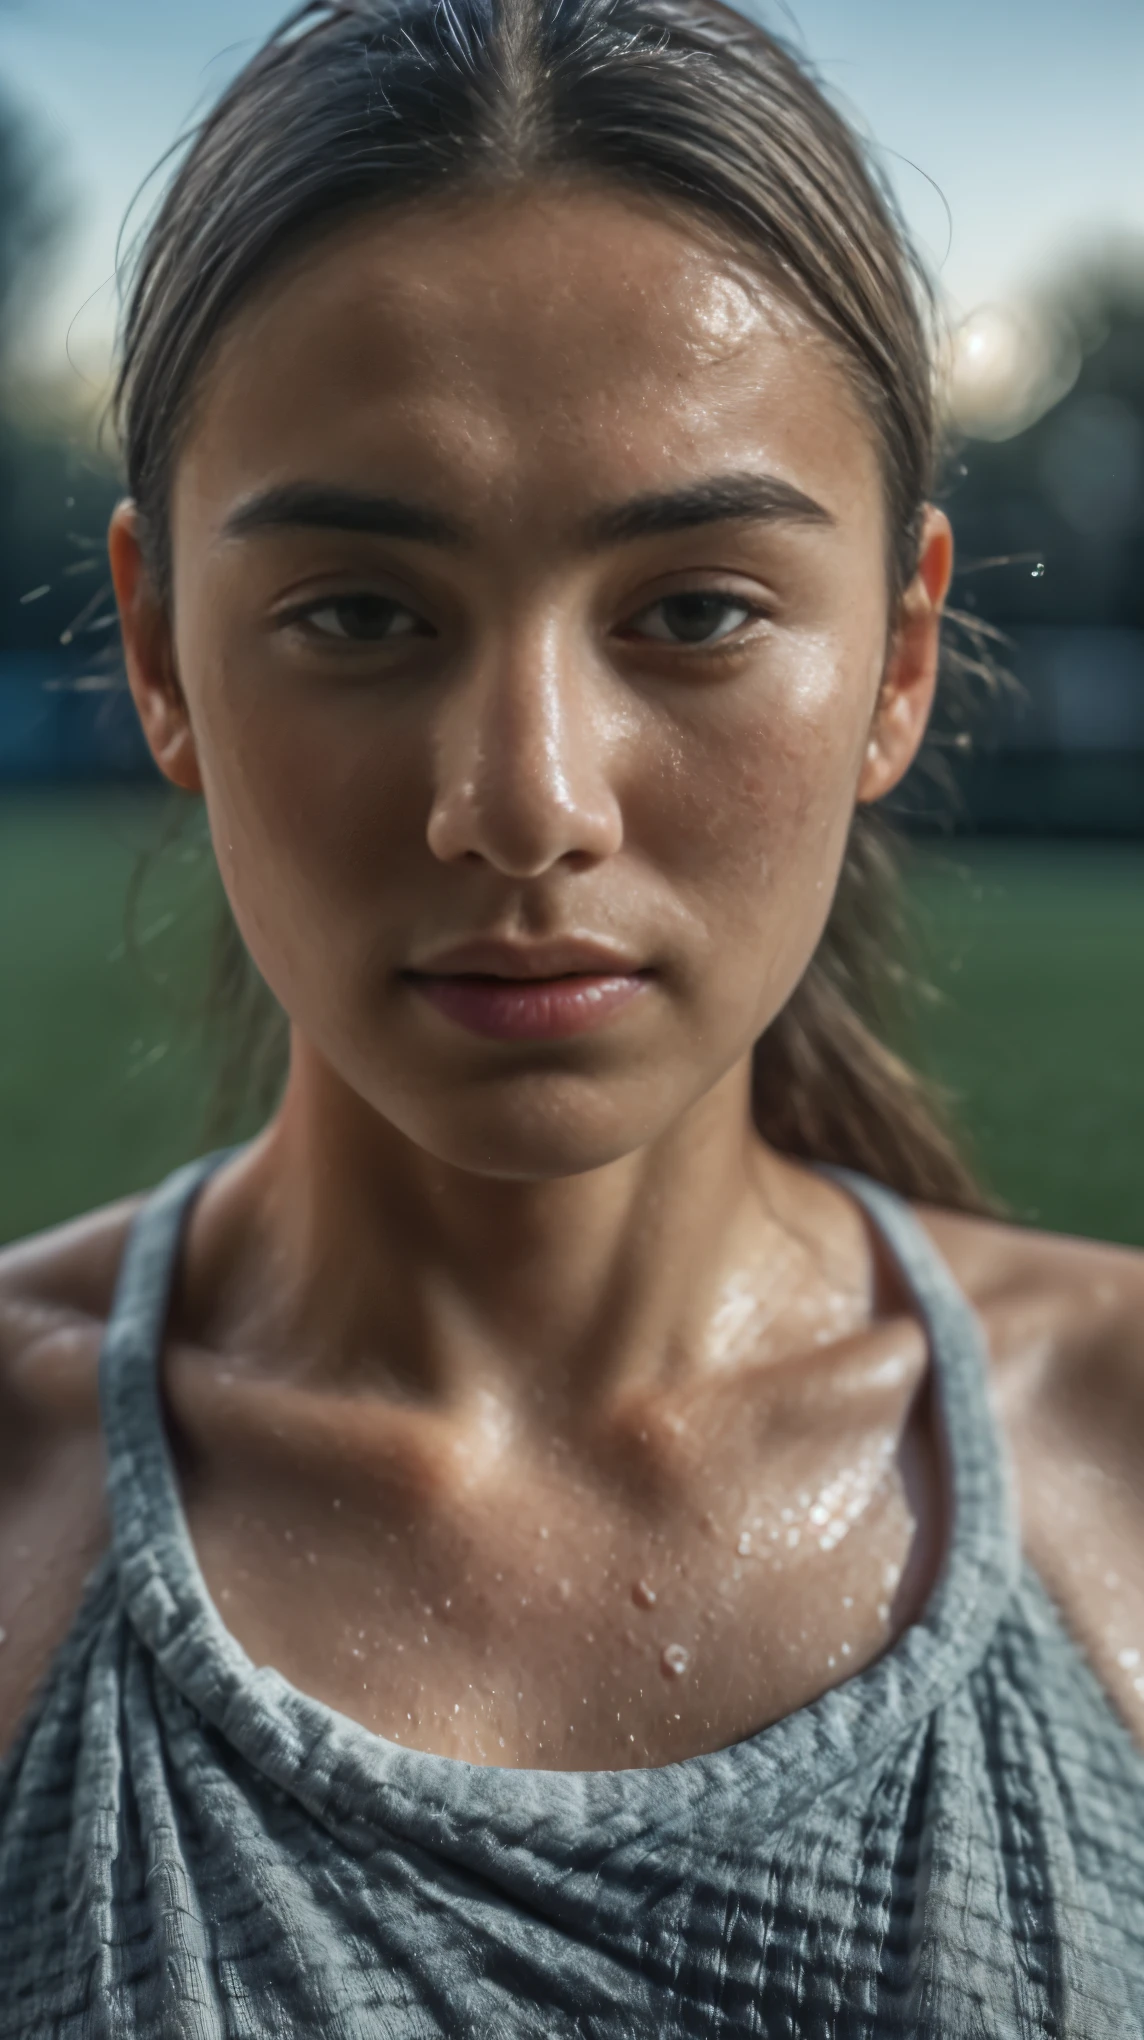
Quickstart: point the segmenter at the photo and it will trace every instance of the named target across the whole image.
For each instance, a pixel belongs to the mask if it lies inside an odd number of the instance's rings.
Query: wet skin
[[[167,1413],[197,1554],[225,1620],[252,1655],[384,1735],[479,1762],[568,1767],[656,1764],[726,1744],[809,1700],[875,1658],[919,1611],[948,1531],[921,1333],[855,1208],[834,1186],[766,1149],[748,1118],[750,1048],[799,981],[826,918],[853,808],[897,783],[925,730],[951,550],[947,525],[929,514],[916,579],[891,613],[877,442],[828,345],[746,262],[694,221],[607,191],[579,189],[357,220],[288,265],[235,317],[204,374],[173,480],[173,601],[165,606],[143,572],[130,505],[117,514],[110,543],[133,690],[154,754],[170,779],[205,798],[222,874],[249,948],[292,1019],[291,1078],[272,1125],[204,1191],[190,1224],[163,1360]],[[928,1212],[922,1215],[985,1322],[1021,1484],[1025,1543],[1120,1707],[1144,1734],[1144,1579],[1138,1487],[1144,1275],[1140,1256]],[[105,1537],[93,1370],[130,1206],[114,1206],[0,1256],[1,1734],[13,1732]]]

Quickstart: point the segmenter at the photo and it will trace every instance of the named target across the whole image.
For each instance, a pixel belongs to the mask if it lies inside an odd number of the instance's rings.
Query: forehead
[[[755,457],[813,492],[837,514],[878,485],[873,435],[828,341],[765,278],[700,222],[618,191],[583,189],[403,208],[358,216],[297,254],[235,315],[204,374],[179,470],[198,496],[239,492],[258,479],[308,474],[349,478],[383,461],[392,485],[498,495],[532,517],[557,488],[609,500],[723,463],[742,468]]]

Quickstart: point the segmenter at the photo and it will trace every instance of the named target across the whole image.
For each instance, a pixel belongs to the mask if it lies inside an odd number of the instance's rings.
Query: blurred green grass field
[[[191,1009],[204,958],[209,905],[193,840],[165,856],[143,893],[135,952],[124,946],[124,897],[139,854],[158,837],[162,805],[148,792],[5,791],[0,805],[0,1240],[20,1236],[153,1181],[201,1147],[210,1064]],[[908,852],[909,883],[936,997],[920,1013],[923,1060],[954,1094],[982,1175],[1018,1217],[1044,1227],[1144,1245],[1144,845],[956,839],[945,845],[914,844]]]

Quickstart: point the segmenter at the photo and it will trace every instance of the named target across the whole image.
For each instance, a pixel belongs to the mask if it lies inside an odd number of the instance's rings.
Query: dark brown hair
[[[355,210],[546,177],[609,179],[691,209],[731,233],[832,341],[876,429],[886,499],[891,610],[915,572],[923,509],[935,485],[936,435],[929,294],[887,191],[858,141],[807,71],[778,39],[715,0],[314,0],[298,9],[255,55],[195,133],[142,244],[125,315],[115,409],[149,567],[162,593],[171,595],[167,512],[171,473],[205,362],[220,331],[250,291],[307,239]],[[857,1167],[912,1196],[978,1209],[982,1199],[919,1079],[883,1042],[892,972],[892,869],[882,831],[859,809],[830,920],[807,974],[756,1050],[756,1111],[761,1132],[786,1152]],[[232,923],[219,962],[249,1025],[234,1068],[247,1064],[257,1019]]]

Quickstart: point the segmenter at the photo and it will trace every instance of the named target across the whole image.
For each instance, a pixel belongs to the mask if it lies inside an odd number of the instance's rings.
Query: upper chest
[[[661,1762],[732,1742],[799,1706],[878,1656],[922,1604],[940,1548],[945,1514],[920,1337],[904,1322],[832,1354],[821,1352],[785,1384],[775,1374],[632,1398],[589,1434],[536,1431],[466,1412],[428,1418],[390,1407],[229,1380],[220,1402],[190,1355],[168,1365],[168,1405],[189,1529],[210,1591],[227,1624],[256,1661],[274,1663],[293,1683],[394,1739],[479,1760],[599,1768]]]
[[[166,1356],[166,1402],[192,1540],[219,1613],[256,1661],[274,1664],[297,1685],[387,1735],[483,1761],[580,1763],[658,1762],[729,1742],[796,1708],[880,1654],[922,1603],[948,1533],[936,1421],[918,1330],[884,1329],[846,1355],[759,1383],[733,1378],[688,1401],[651,1398],[589,1452],[405,1425],[392,1412],[232,1395],[193,1354]],[[995,1399],[1015,1470],[1025,1548],[1114,1701],[1144,1739],[1144,1526],[1136,1425],[1091,1294],[1061,1302],[1047,1282],[981,1283],[971,1261],[960,1271],[987,1331]],[[86,1573],[105,1542],[104,1460],[92,1390],[99,1328],[66,1322],[60,1333],[73,1386],[62,1397],[67,1421],[52,1421],[50,1395],[33,1423],[10,1426],[0,1514],[0,1737],[10,1737],[73,1617]],[[938,1238],[957,1272],[959,1242]]]

